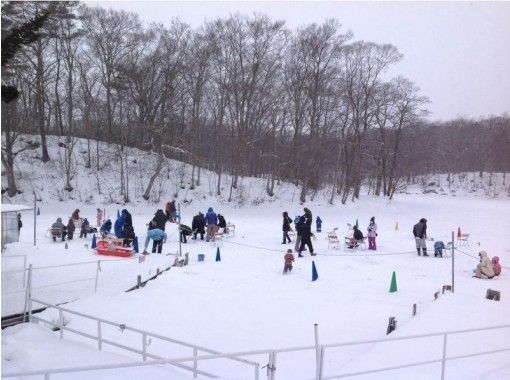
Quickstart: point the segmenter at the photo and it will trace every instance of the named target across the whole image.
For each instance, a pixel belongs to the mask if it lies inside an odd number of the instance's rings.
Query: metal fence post
[[[98,281],[98,277],[100,269],[101,271],[100,266],[100,260],[98,260],[97,263],[96,274],[95,283],[95,287],[94,292],[97,293]]]
[[[142,336],[142,353],[143,361],[146,361],[147,359],[147,341],[146,337],[147,337],[145,333],[143,333]]]
[[[25,288],[26,277],[26,273],[27,269],[26,264],[27,258],[26,260],[26,255],[24,255],[24,266],[23,270],[24,268],[23,275],[23,288]]]
[[[98,340],[98,350],[101,351],[102,349],[102,335],[101,326],[101,322],[99,319],[97,322]]]
[[[275,379],[276,363],[276,353],[277,352],[273,351],[269,353],[269,359],[267,367],[267,379],[269,380],[273,380]]]
[[[32,264],[29,264],[28,273],[28,277],[26,290],[25,297],[24,314],[26,319],[23,320],[25,321],[30,321],[31,313],[31,306],[32,308],[31,299],[32,277]]]
[[[319,342],[318,323],[314,324],[315,346],[316,356],[316,380],[318,380],[320,376],[320,353]]]
[[[196,378],[197,378],[197,368],[198,364],[197,359],[198,351],[196,347],[193,347],[193,377]]]
[[[323,378],[323,370],[324,360],[325,348],[326,347],[322,346],[319,353],[320,354],[319,363],[319,375],[318,380],[322,380]]]
[[[59,323],[60,335],[60,339],[63,339],[63,313],[61,309],[59,309]]]
[[[446,355],[447,349],[447,335],[446,333],[444,334],[443,345],[442,366],[441,371],[441,380],[444,380],[445,376]]]

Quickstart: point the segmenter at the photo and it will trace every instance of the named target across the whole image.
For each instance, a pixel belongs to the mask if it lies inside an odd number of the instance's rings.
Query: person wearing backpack
[[[298,253],[298,257],[303,257],[301,253],[304,249],[305,245],[307,245],[310,252],[311,256],[315,256],[313,246],[311,241],[312,231],[311,233],[312,217],[312,213],[308,208],[304,208],[304,214],[300,219],[303,220],[303,224],[301,232],[301,244]]]

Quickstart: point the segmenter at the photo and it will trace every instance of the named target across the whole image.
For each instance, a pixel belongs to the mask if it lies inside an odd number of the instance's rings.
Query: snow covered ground
[[[84,246],[88,241],[77,239],[69,243],[68,251],[61,243],[52,243],[44,233],[57,217],[68,217],[77,206],[89,220],[94,221],[95,206],[83,203],[49,201],[41,205],[41,215],[37,217],[38,240],[35,249],[31,243],[32,226],[29,215],[25,215],[20,244],[10,244],[2,257],[2,272],[22,268],[22,259],[8,256],[24,254],[35,267],[88,261],[92,264],[34,271],[34,296],[48,302],[61,302],[79,298],[65,306],[71,309],[224,352],[243,351],[314,345],[314,323],[318,323],[321,344],[384,338],[389,316],[397,317],[397,329],[391,337],[509,324],[510,306],[507,293],[510,288],[510,244],[504,235],[510,228],[510,203],[505,200],[435,195],[400,195],[391,202],[381,198],[365,197],[359,202],[335,207],[319,199],[305,205],[324,221],[323,230],[313,242],[318,254],[314,259],[319,275],[319,281],[311,282],[311,257],[297,258],[292,275],[282,276],[284,250],[289,247],[281,245],[281,211],[288,211],[292,218],[303,210],[287,195],[282,199],[242,208],[214,199],[193,202],[182,206],[183,223],[190,224],[193,215],[212,206],[236,226],[236,237],[225,240],[221,249],[222,262],[214,262],[216,248],[204,242],[189,242],[182,250],[190,254],[190,266],[171,269],[141,289],[128,293],[123,292],[136,283],[136,276],[148,277],[171,263],[174,256],[151,255],[141,264],[137,258],[101,263],[97,293],[93,294],[95,280],[44,287],[55,283],[95,277],[98,256]],[[441,358],[443,337],[328,349],[325,358],[325,376],[402,363]],[[455,256],[455,294],[447,293],[434,302],[433,293],[451,281],[451,258],[417,257],[411,232],[412,226],[421,217],[428,218],[428,237],[446,242],[458,227],[470,234],[471,243]],[[43,363],[47,354],[38,347],[41,336],[59,334],[35,328],[19,328],[4,330],[2,364],[4,373],[39,368],[36,363],[21,360],[29,351]],[[450,379],[510,379],[510,351],[495,354],[448,362],[446,374]],[[379,229],[378,252],[361,251],[351,252],[328,250],[325,232],[337,226],[341,239],[348,226],[358,219],[363,232],[370,216],[375,216]],[[447,352],[449,356],[508,347],[509,329],[449,336]],[[278,355],[276,376],[280,379],[302,379],[315,377],[315,359],[313,350]],[[482,249],[500,257],[504,269],[500,278],[481,280],[472,278],[472,270],[477,264],[476,253]],[[254,375],[250,367],[224,359],[200,362],[198,367],[226,378],[249,378]],[[439,378],[440,363],[408,369],[373,374],[358,378],[375,379]],[[142,204],[128,208],[132,212],[135,230],[143,243],[147,223],[157,207]],[[153,340],[148,351],[168,358],[190,356],[190,349]],[[23,305],[23,293],[2,296],[2,313],[18,311]],[[2,274],[2,294],[22,288],[20,273]],[[113,330],[104,332],[124,344],[140,349],[140,336]],[[68,326],[95,335],[95,324],[67,314]],[[81,350],[95,347],[96,342],[66,332],[65,341]],[[175,225],[166,225],[171,236],[164,248],[165,253],[177,252],[178,242]],[[56,367],[73,366],[73,350],[64,348]],[[502,291],[501,303],[483,298],[488,287]],[[20,352],[18,338],[9,340],[6,334],[20,334],[33,343]],[[139,360],[139,356],[105,346],[105,351]],[[397,274],[398,292],[388,293],[392,271]],[[246,357],[267,365],[267,354]],[[121,206],[106,206],[108,216],[114,217]],[[41,314],[44,319],[56,319],[57,313],[49,310]],[[413,303],[417,305],[417,316],[410,317]],[[205,262],[197,262],[198,253],[206,254]]]

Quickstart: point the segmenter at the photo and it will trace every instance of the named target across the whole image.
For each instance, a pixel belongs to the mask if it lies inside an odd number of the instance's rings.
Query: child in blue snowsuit
[[[316,221],[316,230],[318,233],[322,231],[321,230],[322,221],[319,216],[317,216]]]

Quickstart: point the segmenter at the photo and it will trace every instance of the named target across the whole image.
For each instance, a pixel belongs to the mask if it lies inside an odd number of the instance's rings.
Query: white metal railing
[[[22,257],[23,259],[23,269],[15,270],[10,270],[2,271],[1,274],[14,273],[18,273],[23,272],[23,288],[25,288],[26,279],[27,267],[27,259],[26,255],[2,255],[2,259],[7,258]]]
[[[42,322],[59,328],[60,334],[60,338],[63,338],[64,331],[68,331],[97,341],[97,349],[102,350],[103,344],[108,344],[142,356],[144,362],[149,358],[166,361],[163,357],[148,352],[148,346],[147,339],[157,339],[193,349],[193,355],[190,360],[193,362],[192,366],[185,365],[178,361],[170,360],[166,364],[170,364],[192,372],[194,377],[200,375],[212,378],[217,378],[216,375],[198,369],[198,355],[199,351],[214,355],[225,355],[218,351],[164,336],[154,333],[114,322],[101,318],[89,315],[45,302],[30,297],[28,301],[28,311],[30,321]],[[116,327],[123,331],[130,331],[141,335],[141,349],[130,347],[104,338],[102,331],[103,325],[108,325]],[[64,312],[88,319],[96,321],[97,325],[97,336],[65,326],[64,321]],[[31,313],[34,302],[59,311],[58,325],[56,326],[54,322],[46,320]],[[227,355],[222,357],[224,357],[253,367],[254,375],[255,380],[259,379],[259,372],[260,364],[256,362],[245,359],[241,359],[231,355]],[[45,373],[45,378],[49,378],[50,371]]]
[[[319,345],[316,338],[316,345],[275,349],[266,349],[226,353],[219,353],[193,345],[145,332],[145,337],[149,335],[174,342],[178,342],[193,348],[193,356],[171,359],[162,359],[146,352],[146,347],[141,351],[128,348],[133,352],[145,354],[144,361],[140,362],[90,366],[51,370],[43,370],[2,374],[3,378],[37,375],[44,375],[45,379],[49,379],[52,374],[123,368],[161,365],[170,364],[193,371],[194,377],[198,374],[210,377],[217,377],[214,375],[206,374],[196,368],[199,361],[227,358],[238,361],[244,361],[240,357],[260,355],[268,355],[267,374],[267,380],[274,380],[276,375],[277,354],[316,350],[316,375],[313,380],[325,380],[356,376],[425,365],[437,363],[441,363],[441,374],[439,378],[443,380],[446,376],[446,363],[450,361],[472,357],[510,351],[510,347],[454,356],[447,356],[447,346],[448,336],[451,335],[510,328],[510,324],[503,325],[478,328],[448,331],[426,334],[422,334],[399,337],[389,337],[382,339],[377,339],[325,344]],[[361,371],[342,373],[334,375],[324,376],[324,357],[327,349],[373,343],[385,343],[397,341],[411,340],[443,336],[442,358],[425,360],[399,365],[383,367]],[[77,331],[63,326],[62,319],[65,308],[55,307],[59,309],[59,323],[63,328],[60,333],[62,338],[64,329],[74,332]],[[245,361],[255,366],[255,379],[258,379],[259,363]],[[103,342],[122,348],[127,347],[102,339]],[[91,318],[116,326],[120,325],[95,317]],[[197,356],[198,349],[210,354]],[[82,335],[95,339],[97,338],[89,334],[77,332]],[[186,362],[193,362],[193,367],[182,365]],[[99,328],[98,350],[102,348],[99,343],[101,341]],[[146,361],[146,357],[152,357],[157,360]],[[141,330],[130,328],[130,330],[137,332],[144,332]],[[78,315],[83,313],[71,312]],[[33,319],[42,319],[32,316]],[[52,323],[47,321],[43,322]]]

